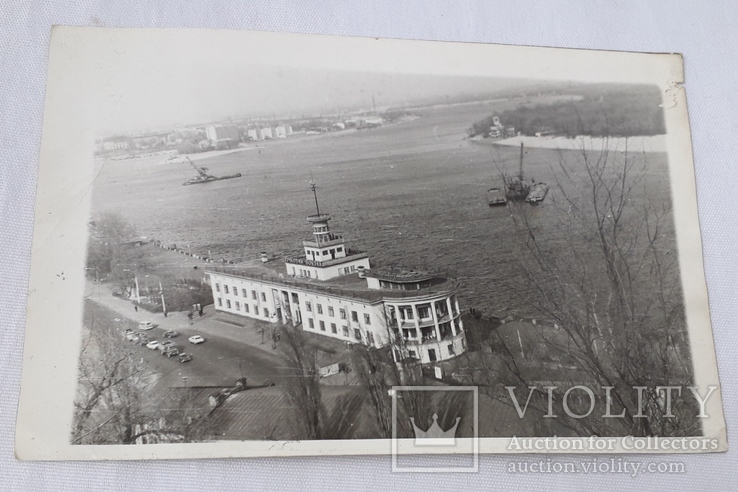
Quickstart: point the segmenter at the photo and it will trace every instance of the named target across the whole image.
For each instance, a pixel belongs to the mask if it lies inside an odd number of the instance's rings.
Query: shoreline
[[[519,146],[522,142],[526,147],[559,150],[600,150],[619,151],[623,152],[627,150],[635,152],[666,152],[666,135],[656,135],[652,136],[616,137],[601,137],[579,136],[571,138],[560,136],[547,136],[543,137],[529,136],[519,136],[492,141],[490,145],[501,146]]]

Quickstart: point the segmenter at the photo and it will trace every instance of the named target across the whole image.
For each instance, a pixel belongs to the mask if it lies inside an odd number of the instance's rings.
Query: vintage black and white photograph
[[[413,449],[505,438],[495,452],[715,452],[726,448],[702,267],[686,109],[675,81],[642,73],[642,65],[682,66],[672,55],[635,55],[631,73],[616,74],[608,56],[628,60],[627,54],[603,54],[602,65],[567,62],[566,52],[540,49],[530,58],[506,51],[479,70],[480,56],[430,69],[442,44],[287,36],[277,44],[278,34],[214,37],[211,43],[167,31],[160,36],[102,37],[95,60],[104,60],[89,86],[81,143],[47,125],[43,138],[56,141],[42,157],[41,179],[56,180],[76,218],[67,225],[75,253],[44,273],[66,297],[28,301],[40,311],[72,313],[64,321],[69,398],[62,399],[66,442],[73,449],[116,444],[144,450],[167,444],[307,442],[348,453],[352,443],[399,441]],[[78,189],[63,186],[65,169],[49,154],[77,146]],[[558,70],[537,71],[535,61],[548,58]],[[368,446],[372,453],[389,454],[389,446]],[[34,262],[45,249],[37,238]],[[45,156],[54,172],[43,174]],[[63,101],[47,99],[47,105],[67,106]]]

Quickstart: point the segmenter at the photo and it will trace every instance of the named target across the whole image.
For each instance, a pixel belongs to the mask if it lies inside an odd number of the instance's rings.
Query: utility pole
[[[136,301],[140,303],[140,291],[139,284],[138,280],[137,275],[134,274],[134,280],[136,291]]]
[[[165,300],[163,292],[163,287],[161,281],[162,280],[159,280],[160,292],[162,304],[162,309],[166,316],[167,311],[166,307]]]

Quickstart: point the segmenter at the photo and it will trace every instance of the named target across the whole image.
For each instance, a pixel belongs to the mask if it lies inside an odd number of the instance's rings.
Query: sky
[[[668,54],[657,58],[647,55],[456,43],[387,40],[240,31],[68,28],[52,40],[51,58],[60,69],[49,76],[61,77],[70,94],[80,94],[81,101],[94,116],[90,124],[98,136],[122,132],[163,129],[228,119],[325,113],[371,107],[373,95],[379,108],[432,99],[440,102],[467,94],[484,94],[519,87],[564,82],[653,83],[666,84],[666,75],[679,81],[678,59]]]
[[[119,133],[140,130],[154,130],[227,119],[239,120],[247,117],[329,114],[338,112],[373,108],[373,97],[377,107],[396,106],[432,99],[442,102],[449,98],[470,94],[491,94],[498,90],[530,84],[523,81],[483,78],[389,73],[347,72],[286,68],[261,65],[242,64],[205,66],[185,63],[177,65],[169,63],[165,69],[151,70],[146,77],[130,77],[129,81],[117,80],[118,94],[112,93],[107,97],[116,104],[115,118],[105,119],[98,130],[103,134]],[[143,68],[131,70],[131,74],[142,73]]]

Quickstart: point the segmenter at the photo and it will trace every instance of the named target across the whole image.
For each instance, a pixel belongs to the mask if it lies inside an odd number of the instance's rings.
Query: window
[[[259,311],[258,305],[253,305],[253,310],[256,315],[258,315]]]
[[[235,287],[233,287],[233,292],[234,296],[238,296],[238,289]]]
[[[325,331],[325,325],[324,321],[319,321],[320,330],[323,331]]]
[[[269,310],[266,308],[263,309],[264,317],[268,318],[269,316]]]
[[[215,286],[215,288],[216,292],[220,292],[220,284],[216,283]]]
[[[343,247],[337,247],[336,250],[336,252],[340,252],[339,253],[343,251]]]
[[[314,329],[314,320],[312,318],[308,318],[308,326],[310,329]]]
[[[325,251],[323,251],[322,254],[323,256],[327,256],[329,254],[327,250]]]
[[[244,312],[249,313],[250,309],[249,310],[249,305],[244,303]]]
[[[417,308],[418,312],[418,317],[421,319],[426,319],[431,317],[430,312],[430,308],[427,306],[420,306]]]
[[[454,348],[453,344],[449,344],[448,347],[448,353],[451,355],[455,355]]]
[[[348,326],[343,326],[342,328],[343,336],[345,337],[349,337],[349,330]]]
[[[374,337],[372,332],[368,331],[367,334],[367,340],[369,344],[370,345],[374,346]]]
[[[261,300],[264,302],[266,302],[266,295],[263,291],[261,294]]]
[[[255,290],[252,290],[251,293],[252,295],[252,299],[255,300],[257,299],[257,294]]]
[[[358,329],[354,329],[354,335],[355,339],[361,341],[362,339],[361,335],[361,331]]]
[[[356,311],[352,311],[351,313],[351,317],[352,321],[357,322],[358,322],[358,313]]]
[[[461,342],[462,348],[466,349],[466,342],[464,338],[461,338]]]
[[[306,311],[308,312],[312,312],[312,307],[311,302],[307,301],[306,301],[305,305],[306,307]]]
[[[346,310],[344,309],[339,309],[339,311],[340,319],[344,319],[343,320],[347,319],[346,316]]]
[[[330,317],[334,317],[335,316],[334,312],[334,308],[330,306],[328,308],[328,314]]]
[[[337,327],[335,323],[331,323],[330,326],[331,326],[331,330],[333,334],[337,334]]]
[[[366,325],[370,325],[371,323],[370,315],[366,313],[364,313],[364,322]]]
[[[224,285],[223,288],[224,288],[224,292],[225,294],[229,294],[229,287],[226,285]]]
[[[242,295],[245,299],[246,298],[248,297],[247,292],[246,288],[242,289]]]
[[[409,357],[411,357],[417,359],[417,354],[415,350],[410,350],[408,351]]]
[[[317,313],[319,314],[323,314],[322,304],[318,304],[316,305],[317,309]]]
[[[237,301],[235,301],[235,309],[238,311],[240,311],[240,303]]]
[[[226,307],[230,309],[231,307],[231,302],[230,300],[226,300]]]
[[[218,306],[222,307],[222,299],[220,298],[217,299],[218,303]]]

